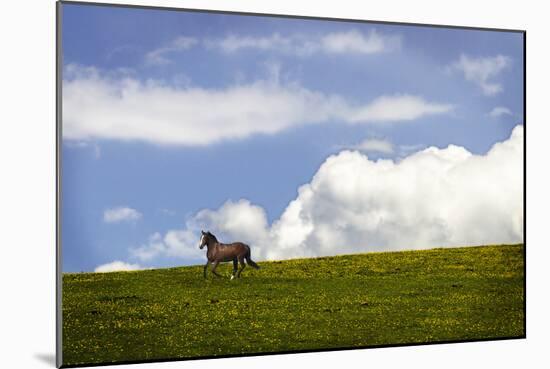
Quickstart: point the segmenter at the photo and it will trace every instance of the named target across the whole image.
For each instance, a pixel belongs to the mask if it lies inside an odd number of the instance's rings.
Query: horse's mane
[[[218,242],[219,244],[219,242],[216,237],[217,236],[213,235],[209,230],[207,233],[210,238],[214,240],[212,241]]]

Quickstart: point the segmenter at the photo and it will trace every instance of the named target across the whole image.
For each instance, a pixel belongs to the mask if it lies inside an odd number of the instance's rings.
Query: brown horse
[[[203,249],[205,245],[207,248],[207,262],[204,268],[204,278],[206,278],[207,269],[210,263],[212,263],[212,273],[218,277],[222,277],[215,271],[220,262],[233,262],[233,271],[230,279],[239,278],[246,265],[244,261],[246,260],[247,264],[259,270],[259,266],[251,259],[251,254],[250,247],[242,242],[238,242],[227,244],[220,243],[214,235],[208,231],[207,232],[201,231],[201,237],[198,248]],[[239,262],[242,267],[238,270],[237,270]]]

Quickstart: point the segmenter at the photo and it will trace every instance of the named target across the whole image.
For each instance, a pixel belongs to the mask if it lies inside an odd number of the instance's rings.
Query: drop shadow
[[[56,367],[56,358],[55,354],[47,353],[37,353],[33,355],[36,359],[52,367]]]

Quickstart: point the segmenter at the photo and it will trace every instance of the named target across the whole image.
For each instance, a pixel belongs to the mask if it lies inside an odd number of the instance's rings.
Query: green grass
[[[63,274],[63,365],[72,365],[124,361],[134,361],[301,350],[513,337],[524,337],[524,277],[523,244],[384,253],[377,253],[259,263],[262,269],[246,268],[240,280],[216,279],[210,274],[207,280],[203,279],[202,266],[100,274],[96,273]],[[229,277],[231,266],[227,264],[217,270]]]

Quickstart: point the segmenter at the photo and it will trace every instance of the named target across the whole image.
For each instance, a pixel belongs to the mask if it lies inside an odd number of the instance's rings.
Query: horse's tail
[[[245,257],[247,264],[251,266],[256,269],[260,269],[260,268],[251,258],[251,254],[250,247],[247,246],[247,252],[245,256]]]

